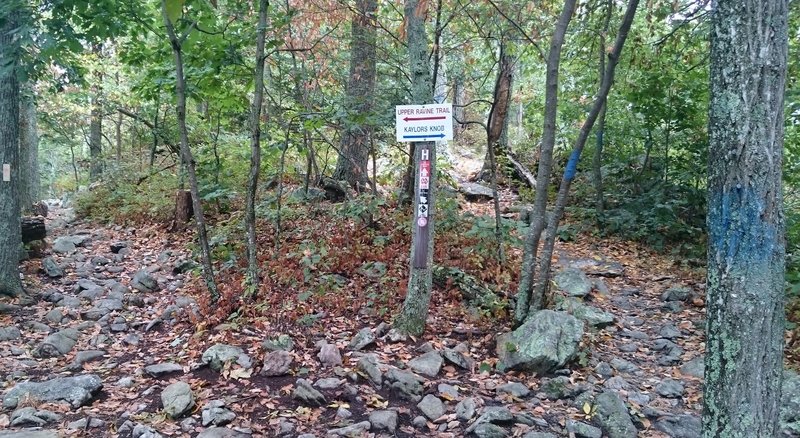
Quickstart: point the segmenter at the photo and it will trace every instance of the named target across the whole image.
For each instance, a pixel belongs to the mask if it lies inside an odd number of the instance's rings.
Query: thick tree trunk
[[[263,104],[265,45],[267,25],[268,0],[259,0],[259,18],[257,30],[256,62],[254,73],[254,96],[251,106],[250,122],[251,136],[251,154],[246,207],[245,222],[247,233],[247,248],[248,268],[247,273],[248,295],[253,295],[257,293],[260,282],[258,263],[258,259],[255,210],[258,184],[261,167],[261,147],[260,143],[261,131],[261,112]]]
[[[783,369],[784,315],[784,269],[785,251],[782,188],[782,162],[784,115],[784,93],[787,62],[787,37],[788,4],[786,0],[720,0],[713,3],[711,31],[708,208],[707,334],[705,368],[703,436],[707,438],[775,437],[780,435],[779,418]]]
[[[23,217],[21,220],[21,241],[24,243],[28,243],[37,240],[43,240],[46,236],[45,217]]]
[[[603,228],[604,218],[604,198],[602,172],[602,157],[604,144],[605,126],[605,120],[607,112],[607,104],[604,104],[599,117],[595,134],[596,138],[593,162],[593,183],[595,191],[595,205],[596,223],[599,228]],[[606,13],[603,24],[603,28],[600,33],[599,38],[599,82],[601,86],[604,80],[606,65],[606,35],[608,32],[613,9],[613,1],[608,1],[606,5]]]
[[[557,231],[565,209],[571,184],[577,172],[577,166],[582,152],[595,122],[606,103],[607,97],[614,80],[615,69],[618,63],[638,6],[639,0],[629,0],[624,17],[620,25],[612,51],[608,55],[608,61],[606,70],[603,76],[603,81],[589,113],[580,130],[564,172],[556,199],[553,213],[549,219],[546,232],[545,242],[539,262],[539,272],[530,310],[534,311],[542,309],[545,303],[550,284],[550,271]]]
[[[193,209],[192,196],[190,191],[182,190],[178,190],[176,193],[175,204],[174,231],[183,230],[192,217],[193,215]]]
[[[39,201],[39,193],[40,183],[39,179],[38,146],[39,139],[38,135],[36,110],[33,95],[22,95],[21,97],[19,130],[20,128],[20,169],[21,173],[20,186],[20,205],[22,211],[28,213],[32,211],[33,204]]]
[[[19,257],[21,246],[20,229],[19,178],[20,178],[18,148],[19,142],[19,84],[17,79],[20,51],[19,40],[13,31],[18,25],[20,11],[10,6],[0,8],[0,62],[3,66],[0,70],[0,295],[18,296],[24,293],[19,274]]]
[[[352,28],[350,73],[345,100],[346,110],[349,115],[344,122],[340,150],[333,178],[346,181],[359,192],[368,189],[368,166],[372,123],[369,119],[375,89],[376,77],[376,35],[375,16],[377,8],[377,0],[356,0],[356,13],[352,20]]]
[[[536,184],[536,192],[530,228],[524,244],[522,265],[515,310],[515,322],[520,325],[527,316],[534,282],[537,253],[540,239],[545,226],[546,212],[549,181],[552,171],[553,161],[552,157],[555,144],[556,118],[558,106],[558,91],[559,69],[562,48],[568,26],[575,10],[576,0],[565,0],[563,8],[551,39],[546,71],[545,98],[545,109],[541,147]]]
[[[507,129],[509,112],[513,87],[514,59],[505,52],[505,48],[501,46],[500,62],[493,95],[493,102],[488,121],[487,138],[487,149],[482,170],[479,179],[487,180],[491,176],[493,164],[490,154],[494,154],[496,170],[501,177],[505,174],[504,169],[508,163],[507,157],[510,153],[507,142]]]
[[[102,174],[103,169],[102,148],[102,107],[101,103],[102,83],[102,73],[98,69],[93,76],[94,83],[91,88],[91,102],[90,125],[89,147],[90,153],[90,181],[95,182],[99,180]],[[92,49],[93,54],[98,58],[102,56],[102,46],[99,44],[95,44]]]
[[[162,0],[161,4],[162,10],[162,15],[173,52],[176,71],[176,91],[177,103],[176,108],[177,118],[180,134],[180,148],[182,159],[189,177],[189,181],[195,217],[195,221],[201,253],[204,278],[209,289],[212,302],[216,302],[219,298],[219,292],[214,279],[213,267],[202,205],[199,193],[199,187],[195,167],[195,162],[189,146],[188,130],[186,123],[186,87],[183,67],[182,42],[177,36],[173,25],[167,13],[166,0]]]
[[[417,215],[420,196],[416,196],[420,191],[419,172],[415,172],[413,198],[413,216],[410,272],[406,297],[400,313],[394,321],[394,327],[403,334],[419,335],[424,332],[431,295],[436,187],[436,142],[412,143],[414,154],[412,163],[419,163],[425,153],[430,163],[430,187],[428,201],[429,210],[426,226],[418,226]],[[430,103],[433,91],[428,56],[428,42],[424,20],[426,11],[422,10],[419,0],[406,0],[404,8],[408,51],[412,78],[412,95],[413,103],[420,104]],[[415,255],[425,258],[423,260],[415,260]]]

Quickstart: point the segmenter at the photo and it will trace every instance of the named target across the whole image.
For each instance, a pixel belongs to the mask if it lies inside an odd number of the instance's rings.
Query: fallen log
[[[21,220],[21,235],[23,244],[38,240],[43,240],[46,236],[45,218],[39,216],[37,217],[23,217]]]
[[[517,161],[513,154],[509,154],[506,158],[507,158],[514,169],[514,176],[518,179],[526,183],[532,189],[536,189],[536,178],[524,165]]]
[[[511,303],[504,297],[500,296],[485,285],[482,281],[458,268],[439,266],[434,266],[432,275],[434,284],[441,287],[455,286],[459,290],[466,301],[473,306],[493,311],[499,309],[509,307]]]

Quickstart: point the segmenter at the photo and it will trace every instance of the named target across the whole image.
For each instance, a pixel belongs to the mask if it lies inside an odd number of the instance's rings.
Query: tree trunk
[[[536,191],[531,224],[524,243],[521,273],[517,296],[515,312],[515,322],[520,325],[527,316],[534,280],[537,254],[540,238],[545,225],[548,190],[553,162],[552,157],[555,144],[556,118],[558,106],[558,91],[559,69],[562,48],[568,26],[575,10],[576,0],[565,0],[564,5],[551,40],[546,70],[545,101],[545,109],[541,147],[536,184]]]
[[[91,102],[90,125],[89,147],[90,151],[90,181],[93,182],[99,181],[103,171],[102,150],[102,107],[101,103],[102,83],[102,73],[99,69],[94,72],[94,82],[91,88]],[[102,55],[101,51],[102,49],[102,44],[95,44],[92,48],[92,52],[99,59]]]
[[[44,217],[23,217],[21,220],[21,241],[24,243],[28,243],[37,240],[43,240],[46,236],[46,229]]]
[[[394,321],[394,326],[399,332],[412,335],[419,335],[424,332],[432,290],[432,270],[434,231],[436,176],[436,142],[411,143],[414,154],[412,163],[420,163],[423,158],[428,158],[430,166],[430,180],[428,201],[429,211],[426,225],[420,226],[417,217],[420,200],[420,187],[419,172],[415,172],[413,198],[413,216],[410,272],[406,296],[400,313]],[[428,42],[424,19],[426,12],[418,0],[406,0],[404,9],[408,50],[412,81],[412,99],[414,104],[422,104],[429,103],[433,97],[428,55]]]
[[[176,193],[175,207],[174,228],[175,231],[183,230],[192,217],[193,215],[192,196],[190,191],[182,190],[178,190]]]
[[[593,160],[593,183],[595,191],[595,210],[597,227],[602,229],[604,221],[604,199],[602,173],[602,157],[604,144],[605,126],[605,119],[607,111],[607,104],[604,104],[597,123],[595,148]],[[608,1],[606,7],[606,13],[602,29],[599,36],[599,81],[601,87],[605,75],[606,43],[606,36],[608,32],[613,9],[613,1]]]
[[[21,178],[20,179],[20,205],[22,211],[28,213],[32,211],[33,204],[39,201],[39,190],[40,186],[38,156],[38,145],[39,139],[38,135],[36,106],[32,95],[21,95],[19,130],[20,139],[19,152]]]
[[[705,366],[703,438],[775,437],[780,435],[779,422],[783,368],[785,231],[782,192],[782,160],[784,120],[784,93],[787,63],[787,0],[721,0],[713,3],[711,27],[708,206],[707,336]]]
[[[263,103],[265,47],[268,7],[268,0],[259,0],[259,16],[257,32],[256,61],[254,73],[254,96],[251,106],[250,122],[251,136],[251,150],[250,169],[248,183],[245,223],[247,231],[247,254],[248,262],[247,279],[248,287],[247,294],[252,296],[257,293],[260,282],[258,263],[258,257],[255,213],[258,183],[261,167],[261,147],[260,142],[261,130],[260,126],[261,112]]]
[[[20,40],[13,31],[17,26],[21,11],[12,7],[0,8],[0,56],[3,66],[0,70],[0,277],[0,295],[18,296],[24,293],[19,274],[19,256],[21,247],[20,228],[19,180],[20,176],[18,151],[19,139],[19,85],[17,80],[20,52]]]
[[[493,101],[489,116],[487,134],[487,144],[492,146],[487,148],[480,179],[486,179],[490,177],[493,165],[490,153],[494,154],[495,165],[501,178],[505,173],[503,170],[508,162],[507,157],[509,153],[506,134],[513,84],[514,61],[512,57],[505,53],[505,43],[501,43],[501,49],[500,62],[493,95]]]
[[[358,192],[368,189],[368,167],[372,122],[369,117],[374,97],[376,78],[376,35],[375,16],[377,8],[377,0],[356,0],[356,13],[352,20],[352,29],[350,71],[349,79],[346,90],[345,105],[348,116],[345,120],[337,164],[333,175],[334,179],[347,181]]]
[[[553,213],[550,217],[547,226],[545,242],[539,262],[539,276],[536,280],[536,286],[531,305],[531,310],[539,310],[543,308],[545,303],[550,284],[550,271],[555,242],[560,221],[562,219],[572,181],[573,181],[577,171],[577,166],[582,152],[595,122],[606,103],[607,97],[613,83],[615,71],[636,12],[639,0],[629,0],[624,17],[620,25],[612,51],[608,55],[608,61],[606,70],[603,76],[603,81],[589,113],[580,130],[564,172],[556,199]]]
[[[219,299],[219,293],[214,278],[213,267],[201,200],[199,194],[199,187],[195,167],[194,159],[189,146],[188,130],[186,124],[186,89],[185,78],[183,69],[182,42],[177,35],[167,12],[166,0],[161,0],[162,14],[173,53],[176,71],[176,91],[177,103],[176,107],[177,119],[180,135],[180,149],[183,162],[188,174],[195,218],[196,227],[201,251],[204,277],[213,303]]]

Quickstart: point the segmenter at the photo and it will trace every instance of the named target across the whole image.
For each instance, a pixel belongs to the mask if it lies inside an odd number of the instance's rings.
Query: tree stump
[[[45,218],[41,217],[23,217],[21,220],[21,235],[23,244],[38,240],[43,240],[46,236]]]
[[[174,229],[177,230],[183,229],[192,217],[193,215],[193,206],[191,192],[188,190],[180,190],[176,192],[176,198],[175,205],[176,205],[174,221]]]

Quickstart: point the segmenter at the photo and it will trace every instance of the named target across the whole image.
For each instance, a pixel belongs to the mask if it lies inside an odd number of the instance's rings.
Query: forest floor
[[[73,218],[69,209],[56,209],[48,220],[51,246],[45,250],[48,262],[36,258],[23,263],[23,271],[31,296],[15,302],[0,301],[0,367],[3,377],[4,410],[0,418],[0,435],[22,437],[77,436],[153,437],[158,436],[443,436],[570,436],[600,436],[592,396],[608,390],[617,392],[626,403],[640,437],[699,437],[703,343],[703,285],[696,273],[682,269],[672,260],[625,242],[581,240],[558,245],[558,267],[574,266],[584,271],[595,285],[586,301],[614,316],[613,324],[586,332],[578,360],[551,376],[496,371],[495,336],[511,329],[508,316],[479,314],[465,307],[457,291],[436,289],[425,336],[395,343],[385,333],[402,297],[391,289],[401,290],[407,241],[380,251],[361,247],[360,259],[399,260],[377,275],[347,267],[320,266],[309,248],[299,251],[292,275],[297,280],[326,272],[342,295],[309,292],[304,298],[291,293],[259,302],[237,317],[219,320],[195,274],[187,273],[190,237],[187,233],[166,233],[163,226],[140,227],[102,226]],[[663,292],[678,285],[693,292],[681,301],[664,301]],[[242,290],[231,278],[222,278],[224,297]],[[444,361],[434,351],[466,360]],[[227,357],[232,361],[215,371],[213,364]],[[360,295],[347,297],[348,289],[360,290]]]

